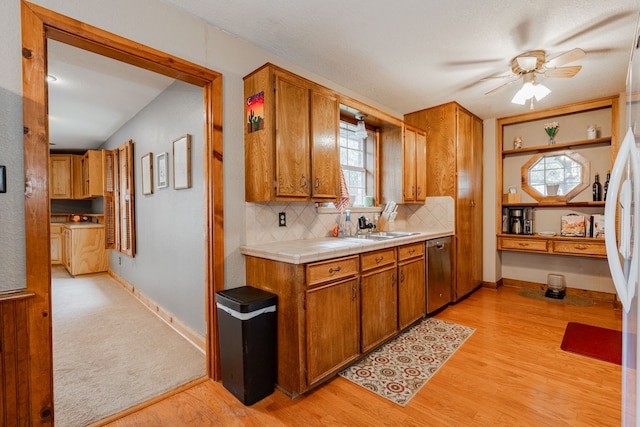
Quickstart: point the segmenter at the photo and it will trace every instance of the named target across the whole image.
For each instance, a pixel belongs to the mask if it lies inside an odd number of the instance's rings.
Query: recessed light
[[[50,74],[46,76],[48,77],[46,78],[47,82],[53,82],[57,81],[57,78],[54,76]]]

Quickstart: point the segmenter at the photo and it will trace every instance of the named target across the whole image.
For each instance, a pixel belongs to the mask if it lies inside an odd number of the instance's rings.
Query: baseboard
[[[494,289],[494,290],[500,288],[502,285],[503,287],[503,280],[502,278],[495,282],[490,282],[484,281],[482,282],[482,286],[483,288]]]
[[[173,316],[173,314],[167,311],[152,300],[132,284],[117,274],[111,268],[106,272],[118,283],[151,311],[190,342],[206,355],[206,341],[205,337],[195,331],[179,319]]]
[[[617,305],[617,298],[616,294],[599,291],[583,290],[581,289],[566,287],[566,295],[573,295],[587,297],[600,301],[611,302],[615,308]],[[547,284],[514,279],[504,278],[501,280],[504,286],[520,288],[526,288],[546,291],[547,287]]]

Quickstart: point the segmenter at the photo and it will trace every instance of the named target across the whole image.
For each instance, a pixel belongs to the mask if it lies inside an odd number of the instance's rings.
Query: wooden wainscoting
[[[27,311],[29,299],[33,297],[33,293],[20,291],[9,293],[0,294],[0,412],[3,416],[0,420],[0,425],[9,426],[30,425],[29,400],[29,352],[28,315]]]

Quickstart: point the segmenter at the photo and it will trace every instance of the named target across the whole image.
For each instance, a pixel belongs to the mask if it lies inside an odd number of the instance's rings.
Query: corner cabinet
[[[339,149],[338,144],[340,112],[338,98],[334,93],[310,81],[272,65],[267,64],[244,78],[245,110],[245,200],[249,202],[259,202],[279,200],[288,201],[336,201],[339,194]]]
[[[453,259],[454,270],[452,298],[456,301],[468,294],[482,284],[483,218],[482,196],[483,182],[482,156],[483,150],[483,125],[482,120],[454,102],[406,114],[403,119],[406,123],[425,130],[428,155],[426,161],[427,177],[426,197],[447,196],[454,198],[455,208],[455,247]]]
[[[497,119],[497,209],[496,214],[497,250],[599,258],[606,258],[605,241],[601,238],[561,236],[561,216],[577,213],[586,217],[604,212],[604,201],[593,201],[592,194],[593,176],[598,173],[603,185],[606,172],[612,167],[618,149],[619,111],[618,95],[504,118]],[[561,197],[540,195],[536,199],[522,189],[526,178],[523,168],[532,157],[540,153],[551,154],[563,152],[577,153],[589,162],[586,188],[565,201]],[[511,211],[526,209],[533,211],[533,228],[530,234],[512,234],[509,225]],[[559,123],[559,130],[555,138],[555,144],[549,144],[543,125],[553,121]],[[503,194],[508,193],[510,187],[516,190],[514,203],[503,199]],[[587,139],[587,130],[593,125],[597,126],[599,135]],[[517,138],[518,147],[514,142]]]

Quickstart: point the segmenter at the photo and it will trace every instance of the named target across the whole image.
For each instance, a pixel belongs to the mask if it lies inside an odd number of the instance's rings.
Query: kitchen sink
[[[373,240],[385,240],[409,236],[418,234],[420,233],[414,232],[387,231],[381,231],[379,232],[375,232],[360,234],[356,236],[356,238]]]

